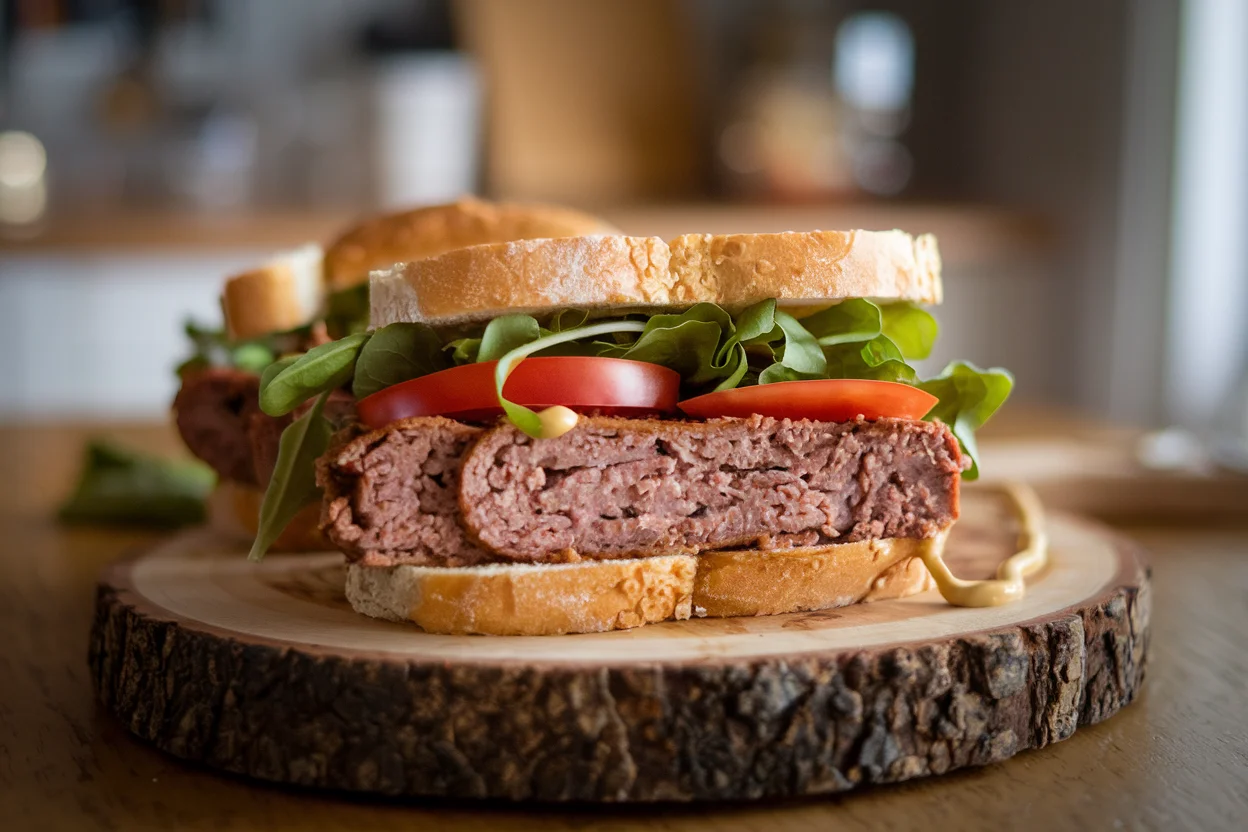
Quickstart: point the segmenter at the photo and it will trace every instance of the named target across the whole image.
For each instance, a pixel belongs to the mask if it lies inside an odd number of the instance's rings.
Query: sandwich
[[[959,512],[959,483],[976,475],[974,432],[1004,403],[1013,383],[1007,371],[954,362],[934,378],[922,379],[911,363],[930,354],[938,327],[927,307],[941,301],[940,261],[935,238],[894,231],[688,235],[672,240],[606,235],[476,245],[372,273],[369,328],[273,364],[263,374],[258,405],[275,419],[303,410],[284,430],[251,555],[260,558],[289,521],[315,504],[324,539],[347,556],[346,596],[355,610],[378,618],[413,622],[430,633],[532,635],[604,631],[687,617],[773,614],[908,596],[933,586],[924,559],[938,550]],[[335,414],[330,402],[347,392],[357,400],[353,415]]]
[[[467,198],[452,204],[433,206],[372,218],[345,232],[324,249],[314,244],[277,256],[270,262],[226,280],[221,299],[225,327],[220,332],[187,325],[195,354],[178,369],[182,384],[173,405],[178,430],[190,451],[216,471],[219,483],[209,505],[215,525],[250,536],[255,534],[260,501],[276,459],[279,436],[294,416],[269,417],[258,406],[260,374],[281,356],[303,352],[368,327],[368,272],[465,246],[527,238],[554,238],[612,231],[600,219],[566,209],[540,205],[495,204]],[[316,527],[318,511],[309,508],[275,543],[276,549],[303,550],[325,547]],[[354,401],[345,391],[326,404],[327,412],[343,419],[352,412]]]

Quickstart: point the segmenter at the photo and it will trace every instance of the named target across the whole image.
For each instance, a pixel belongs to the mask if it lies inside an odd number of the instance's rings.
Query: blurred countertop
[[[1052,224],[1038,215],[987,206],[925,203],[878,203],[811,205],[774,205],[717,203],[689,203],[661,205],[589,208],[631,235],[671,238],[686,233],[768,232],[817,229],[902,229],[912,233],[933,233],[939,238],[944,261],[962,266],[997,261],[1006,258],[1042,255],[1051,249],[1058,236]],[[111,254],[162,254],[230,250],[279,250],[313,242],[327,243],[364,215],[350,212],[239,209],[207,212],[118,209],[120,210],[55,214],[29,227],[0,227],[0,253],[33,255],[90,253]]]

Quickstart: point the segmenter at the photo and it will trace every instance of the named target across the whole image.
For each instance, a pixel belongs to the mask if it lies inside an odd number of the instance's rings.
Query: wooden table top
[[[1102,725],[1081,728],[1072,739],[991,767],[833,798],[729,806],[537,807],[420,801],[390,802],[259,785],[188,765],[141,744],[95,704],[88,681],[86,647],[96,573],[104,564],[156,539],[154,534],[59,528],[49,512],[72,482],[86,429],[46,426],[34,428],[0,428],[0,454],[7,475],[0,477],[0,816],[6,829],[421,829],[633,829],[699,830],[916,829],[1087,828],[1232,829],[1248,817],[1248,580],[1248,525],[1200,531],[1188,528],[1134,526],[1123,530],[1151,550],[1154,569],[1153,631],[1148,680],[1142,698]],[[91,430],[157,450],[177,447],[167,428]]]

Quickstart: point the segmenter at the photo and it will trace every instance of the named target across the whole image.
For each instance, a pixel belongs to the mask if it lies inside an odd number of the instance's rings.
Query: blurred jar
[[[374,135],[375,174],[378,200],[383,207],[445,201],[476,190],[480,155],[481,85],[476,64],[466,55],[454,52],[425,52],[387,57],[375,63],[373,78],[375,126]]]
[[[901,138],[909,123],[914,74],[914,44],[911,30],[902,18],[887,12],[858,12],[846,16],[836,13],[835,6],[790,2],[767,8],[767,16],[749,28],[746,63],[732,92],[716,142],[717,163],[727,191],[742,196],[796,201],[873,195],[892,196],[902,192],[911,179],[913,161]]]

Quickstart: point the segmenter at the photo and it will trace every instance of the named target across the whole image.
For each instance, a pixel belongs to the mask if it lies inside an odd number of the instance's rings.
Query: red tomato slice
[[[927,414],[938,401],[937,397],[915,387],[895,382],[849,379],[830,379],[781,382],[763,385],[756,385],[702,395],[679,403],[679,408],[692,417],[707,418],[719,416],[746,417],[755,414],[777,418],[808,419],[823,421],[850,421],[859,416],[869,420],[890,417],[919,420]]]
[[[536,409],[560,404],[579,411],[592,411],[617,415],[643,415],[672,411],[676,409],[680,380],[679,373],[660,365],[615,358],[569,356],[527,358],[517,365],[506,380],[505,393],[509,400]],[[356,407],[361,422],[375,429],[402,418],[438,415],[469,421],[485,421],[503,414],[496,395],[494,375],[497,361],[462,365],[395,385],[360,400]]]

